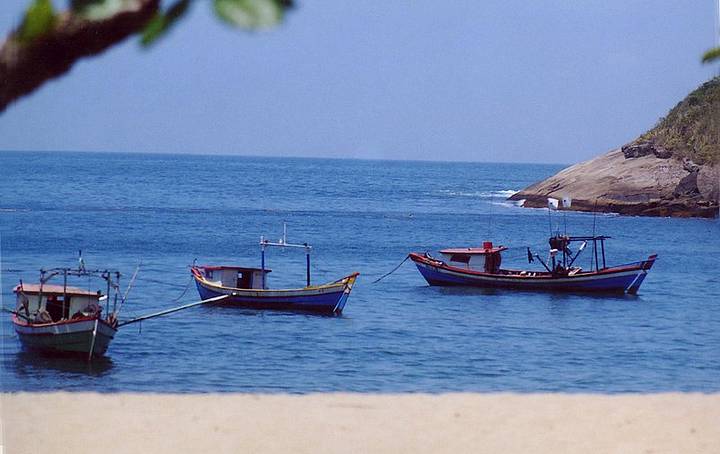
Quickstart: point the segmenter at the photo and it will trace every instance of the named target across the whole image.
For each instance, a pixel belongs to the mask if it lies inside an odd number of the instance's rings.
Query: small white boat
[[[40,283],[28,284],[21,282],[13,290],[16,296],[16,308],[13,312],[12,322],[24,349],[54,353],[73,353],[86,355],[90,358],[104,355],[117,330],[118,325],[117,316],[119,309],[117,302],[120,272],[104,270],[86,271],[82,265],[79,269],[59,268],[41,271]],[[68,276],[96,276],[106,281],[107,292],[104,296],[100,290],[92,291],[68,285]],[[49,280],[59,275],[64,277],[62,285],[48,284]],[[115,295],[112,312],[108,296],[112,291]]]

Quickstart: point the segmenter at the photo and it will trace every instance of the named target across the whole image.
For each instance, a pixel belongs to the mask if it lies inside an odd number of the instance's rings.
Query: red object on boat
[[[483,248],[486,249],[492,249],[493,245],[492,241],[486,241],[484,242],[483,243]]]

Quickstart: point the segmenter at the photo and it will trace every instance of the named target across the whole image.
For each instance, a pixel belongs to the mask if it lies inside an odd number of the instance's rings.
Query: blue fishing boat
[[[501,268],[501,253],[508,249],[503,246],[493,246],[492,242],[485,242],[481,248],[457,248],[440,250],[444,260],[437,259],[428,253],[410,253],[409,257],[429,284],[435,286],[465,286],[535,290],[607,293],[621,293],[636,294],[658,255],[650,255],[646,260],[608,267],[605,260],[605,241],[611,237],[604,236],[585,236],[575,237],[558,234],[550,238],[550,252],[546,260],[528,250],[528,262],[537,260],[545,267],[542,271],[507,269]],[[591,270],[585,270],[573,264],[589,242],[593,242],[594,258]],[[580,242],[578,250],[574,254],[570,248],[570,244]]]
[[[279,242],[270,242],[262,236],[260,241],[261,253],[261,268],[253,268],[237,266],[191,266],[191,272],[202,300],[223,296],[227,296],[223,304],[256,309],[284,310],[321,313],[340,316],[345,306],[348,298],[359,273],[353,273],[335,281],[319,285],[310,285],[310,254],[312,247],[306,243],[302,244],[291,244],[286,241],[286,231]],[[305,249],[306,255],[306,287],[290,289],[267,289],[267,275],[272,271],[265,268],[265,252],[268,247],[295,248]]]

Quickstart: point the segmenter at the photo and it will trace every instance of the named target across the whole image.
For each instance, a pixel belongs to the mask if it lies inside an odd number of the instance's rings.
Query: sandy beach
[[[19,393],[2,395],[3,452],[7,454],[72,452],[153,453],[337,453],[358,452],[381,453],[499,452],[508,453],[609,452],[622,453],[720,453],[720,394],[579,395],[553,394],[412,394],[390,395],[351,394],[272,395],[234,394],[174,395],[151,394]]]

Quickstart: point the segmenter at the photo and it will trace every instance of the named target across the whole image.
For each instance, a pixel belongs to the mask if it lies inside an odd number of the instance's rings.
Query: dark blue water
[[[140,261],[143,265],[123,319],[173,306],[189,280],[187,265],[193,262],[259,265],[258,236],[280,237],[284,220],[289,223],[289,240],[313,244],[313,281],[333,280],[354,270],[362,273],[342,317],[335,318],[204,306],[122,328],[108,350],[108,359],[88,365],[83,361],[42,358],[23,352],[6,314],[2,315],[2,389],[184,392],[241,391],[294,392],[329,391],[390,392],[497,391],[629,392],[720,391],[720,224],[713,220],[642,218],[598,215],[596,232],[612,235],[607,257],[610,264],[638,260],[656,251],[660,257],[637,297],[602,297],[524,292],[429,288],[410,263],[376,285],[371,282],[397,265],[409,251],[478,244],[486,238],[511,247],[503,264],[525,266],[525,245],[545,252],[549,212],[520,208],[502,201],[508,193],[557,172],[559,166],[252,158],[214,156],[4,153],[0,154],[0,232],[2,236],[2,290],[4,306],[15,306],[11,289],[20,278],[34,283],[39,267],[74,266],[78,249],[82,249],[88,266],[120,268],[128,277]],[[298,286],[304,281],[304,255],[291,251],[270,252],[271,286]],[[574,213],[565,219],[572,234],[592,234],[593,215]],[[198,300],[191,287],[179,303]],[[578,260],[589,268],[589,255]]]

